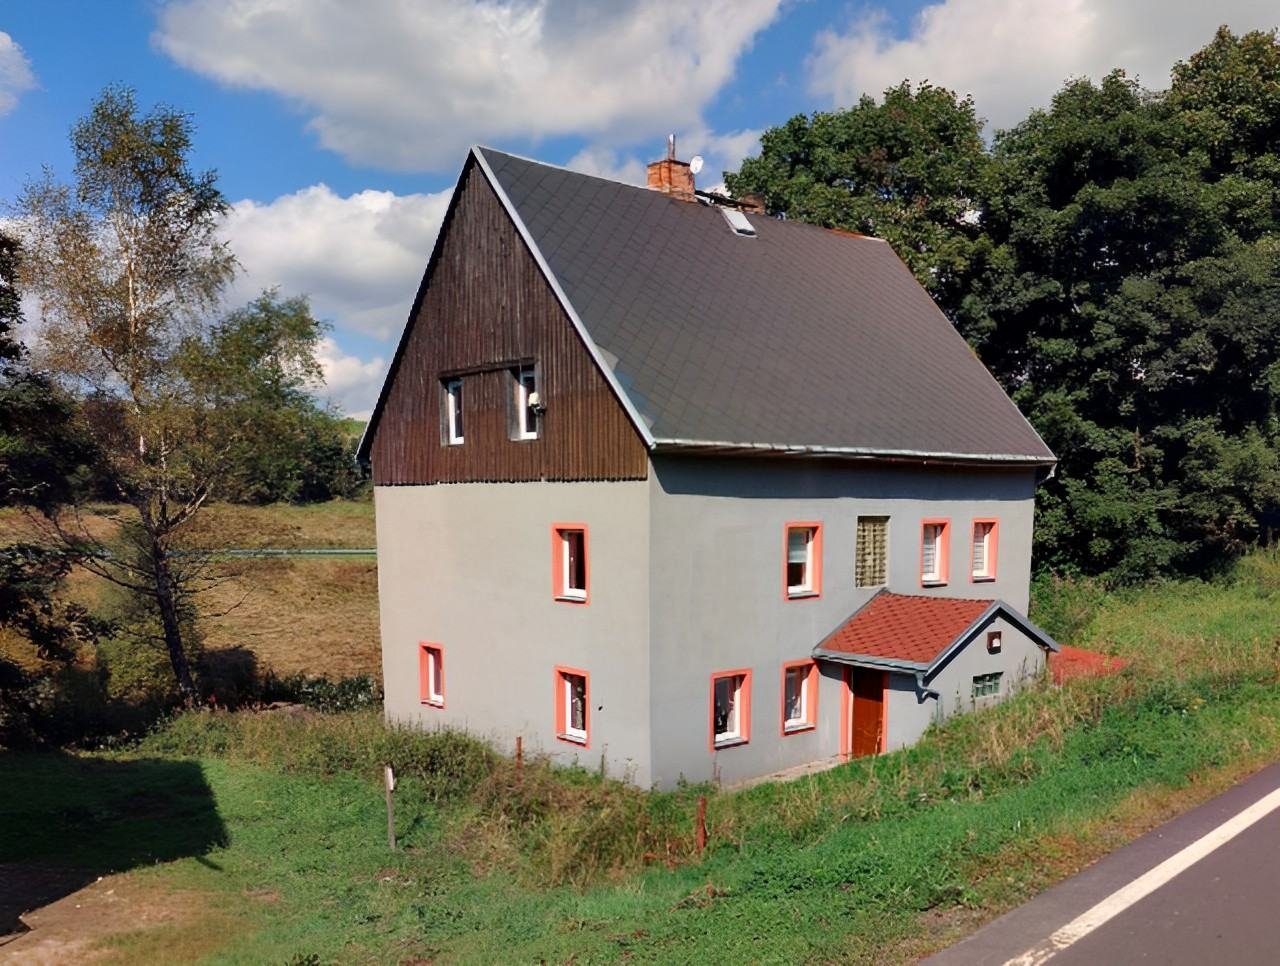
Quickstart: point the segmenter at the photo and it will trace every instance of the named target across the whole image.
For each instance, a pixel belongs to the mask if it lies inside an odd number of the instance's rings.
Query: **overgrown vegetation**
[[[386,727],[375,712],[238,714],[201,712],[181,714],[127,753],[93,756],[89,762],[199,762],[225,838],[191,847],[193,855],[147,874],[168,887],[205,892],[209,906],[246,924],[242,931],[205,937],[220,957],[491,960],[758,958],[763,947],[790,961],[891,961],[920,955],[964,926],[1012,905],[1116,843],[1115,818],[1132,835],[1246,767],[1280,755],[1280,555],[1259,552],[1213,582],[1187,581],[1107,592],[1047,582],[1038,587],[1034,616],[1055,633],[1075,626],[1073,641],[1124,656],[1130,663],[1119,676],[1036,687],[989,711],[958,718],[914,748],[789,783],[727,793],[696,787],[654,794],[585,769],[554,769],[534,756],[523,767],[463,734]],[[25,791],[0,805],[0,859],[72,855],[75,836],[21,835],[20,828],[46,821],[47,789],[60,782],[78,798],[56,806],[104,816],[92,829],[102,843],[129,832],[126,787],[78,782],[76,761],[11,755],[0,761],[0,782]],[[402,851],[386,853],[380,777],[383,763],[393,762],[401,778],[396,803]],[[170,935],[163,927],[120,937],[117,948],[143,958]],[[697,797],[707,793],[710,847],[698,856],[693,835]],[[270,888],[270,904],[245,899]],[[159,839],[173,859],[171,835]]]
[[[1174,67],[1169,91],[1148,92],[1118,69],[1101,81],[1070,80],[1048,106],[983,145],[979,104],[933,86],[904,83],[846,110],[802,115],[764,133],[761,153],[725,176],[731,191],[761,194],[774,213],[885,238],[916,273],[1060,458],[1057,474],[1038,489],[1035,557],[1040,571],[1101,576],[1113,585],[1177,573],[1203,575],[1225,567],[1248,548],[1269,542],[1280,521],[1280,197],[1280,50],[1275,31],[1235,35],[1223,27],[1206,47]]]

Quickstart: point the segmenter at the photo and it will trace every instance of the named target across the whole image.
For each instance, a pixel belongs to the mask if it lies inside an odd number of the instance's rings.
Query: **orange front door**
[[[852,695],[851,734],[850,746],[852,757],[858,757],[879,754],[883,747],[884,701],[884,692],[887,685],[887,672],[855,668],[850,670]]]

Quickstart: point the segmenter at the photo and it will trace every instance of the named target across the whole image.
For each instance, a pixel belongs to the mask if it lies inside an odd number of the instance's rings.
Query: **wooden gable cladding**
[[[379,485],[550,480],[646,479],[649,465],[646,446],[588,351],[492,187],[476,164],[470,162],[457,189],[459,196],[448,219],[395,366],[370,451],[374,483]],[[546,407],[536,440],[514,441],[510,437],[511,368],[522,361],[537,364],[540,395]],[[464,444],[444,446],[441,432],[442,378],[457,375],[463,380]]]

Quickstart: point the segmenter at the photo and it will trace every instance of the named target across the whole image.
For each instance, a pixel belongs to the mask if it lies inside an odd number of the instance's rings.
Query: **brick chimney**
[[[689,202],[695,201],[694,189],[694,177],[688,162],[675,160],[675,137],[673,133],[668,139],[667,156],[662,160],[650,163],[647,169],[647,181],[648,187]]]

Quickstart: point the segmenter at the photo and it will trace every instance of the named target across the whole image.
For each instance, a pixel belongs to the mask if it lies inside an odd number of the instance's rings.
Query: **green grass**
[[[0,757],[0,861],[35,858],[93,862],[100,871],[132,868],[152,886],[207,895],[211,915],[235,915],[238,930],[209,925],[199,948],[215,962],[281,962],[312,954],[322,961],[383,961],[422,957],[445,961],[891,961],[911,958],[968,925],[1016,903],[1173,808],[1203,797],[1240,770],[1280,756],[1280,692],[1274,643],[1280,630],[1280,560],[1263,554],[1244,563],[1232,582],[1172,584],[1063,602],[1075,589],[1039,590],[1051,630],[1074,621],[1070,642],[1107,649],[1132,661],[1123,676],[1061,688],[1037,687],[991,711],[959,718],[912,749],[793,782],[710,796],[711,848],[695,856],[690,835],[698,788],[656,795],[532,761],[522,774],[461,736],[388,731],[367,714],[302,719],[199,714],[181,718],[128,755]],[[402,776],[396,804],[403,851],[388,854],[377,765],[396,760]],[[175,926],[134,932],[110,941],[125,959],[157,958]]]

